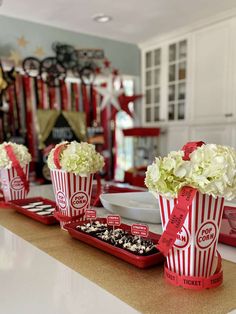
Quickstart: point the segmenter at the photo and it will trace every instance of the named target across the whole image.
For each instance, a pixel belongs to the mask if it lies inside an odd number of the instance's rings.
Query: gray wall
[[[20,52],[23,57],[32,56],[35,50],[39,45],[43,48],[47,56],[55,55],[54,54],[51,48],[52,43],[56,41],[72,45],[76,48],[100,48],[104,49],[106,57],[112,62],[112,66],[119,69],[120,73],[132,75],[140,75],[140,50],[136,45],[112,40],[104,38],[65,30],[54,27],[48,26],[7,17],[0,15],[0,56],[8,56],[11,50],[16,50]],[[22,36],[24,36],[30,43],[24,48],[20,48],[17,44],[17,38]]]

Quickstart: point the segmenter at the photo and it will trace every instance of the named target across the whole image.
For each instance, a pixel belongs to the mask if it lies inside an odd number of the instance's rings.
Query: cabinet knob
[[[232,117],[234,115],[232,113],[229,113],[225,114],[225,117]]]

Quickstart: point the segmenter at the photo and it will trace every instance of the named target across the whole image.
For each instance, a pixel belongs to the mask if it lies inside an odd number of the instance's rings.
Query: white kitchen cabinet
[[[191,126],[189,130],[189,141],[202,141],[206,143],[211,143],[223,145],[232,145],[232,127],[231,125],[219,124],[213,124],[211,125],[199,125]]]
[[[166,133],[166,154],[171,151],[176,150],[180,150],[189,140],[189,127],[186,125],[183,125],[179,126],[169,126]]]
[[[142,66],[143,88],[144,94],[149,87],[151,98],[146,97],[150,103],[144,102],[143,107],[143,125],[156,126],[166,129],[166,133],[162,137],[162,154],[174,149],[180,149],[185,141],[202,140],[208,143],[214,143],[232,146],[236,148],[236,18],[231,15],[227,18],[206,21],[179,31],[163,36],[155,41],[141,45],[143,59]],[[160,97],[158,98],[159,116],[155,115],[155,86],[147,86],[146,66],[145,62],[146,54],[152,51],[153,55],[156,49],[160,49],[160,78],[158,87]],[[153,60],[153,72],[156,65]]]
[[[230,22],[224,22],[213,26],[202,29],[198,31],[194,32],[192,44],[193,61],[192,72],[193,79],[192,98],[192,106],[190,111],[191,120],[195,122],[209,122],[213,121],[218,122],[223,121],[227,121],[227,118],[233,115],[230,102]]]
[[[184,37],[162,44],[153,48],[144,49],[142,53],[142,75],[144,100],[143,105],[143,124],[148,125],[162,121],[177,121],[186,119],[187,83],[187,66],[188,44],[188,39]]]

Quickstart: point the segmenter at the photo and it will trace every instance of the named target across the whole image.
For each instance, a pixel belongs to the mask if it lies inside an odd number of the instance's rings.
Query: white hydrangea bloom
[[[181,151],[173,152],[175,151],[169,153],[167,157],[161,158],[156,158],[153,164],[148,167],[146,174],[145,183],[149,190],[155,194],[157,192],[167,197],[177,197],[178,191],[182,186],[186,185],[186,181],[185,177],[189,170],[189,162],[182,159],[184,153]]]
[[[28,164],[31,160],[32,159],[27,147],[23,145],[10,142],[5,142],[1,144],[0,145],[0,168],[2,168],[11,169],[12,165],[12,161],[10,160],[4,147],[7,145],[11,145],[14,153],[21,166],[23,167]]]
[[[69,143],[66,148],[62,152],[60,158],[60,164],[62,169],[68,172],[72,172],[81,176],[86,176],[89,174],[94,173],[102,169],[104,165],[104,160],[103,156],[96,151],[94,145],[83,142],[79,143],[75,141]],[[55,150],[59,144],[50,152],[48,159],[48,165],[50,169],[55,169],[56,167],[53,160],[53,154]]]
[[[197,189],[201,192],[215,197],[220,196],[228,200],[230,200],[236,196],[236,152],[233,148],[226,146],[211,144],[207,144],[197,148],[197,149],[190,154],[190,160],[185,161],[181,160],[184,154],[182,151],[173,152],[169,153],[167,157],[161,158],[156,158],[153,164],[147,168],[145,183],[149,190],[155,194],[160,194],[166,197],[177,197],[179,191],[182,186],[187,185],[198,188]]]

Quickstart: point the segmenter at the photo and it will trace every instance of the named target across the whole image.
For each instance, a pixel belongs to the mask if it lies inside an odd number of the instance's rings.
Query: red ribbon
[[[56,92],[54,87],[49,87],[49,99],[50,109],[56,109]]]
[[[189,186],[185,186],[178,192],[177,202],[175,205],[171,214],[165,230],[162,235],[157,246],[163,255],[167,256],[169,251],[173,246],[177,238],[177,234],[181,229],[183,225],[187,215],[189,211],[189,208],[195,195],[196,195],[197,189]],[[181,149],[184,150],[184,155],[183,160],[189,160],[191,153],[205,142],[189,142]]]
[[[184,155],[183,160],[185,160],[185,161],[190,159],[190,154],[199,147],[203,145],[204,144],[205,144],[204,142],[200,141],[196,142],[189,142],[183,146],[182,150],[184,151]]]
[[[78,84],[76,83],[75,82],[72,86],[74,95],[75,107],[75,111],[78,112],[79,112],[79,93]]]
[[[20,164],[16,157],[16,156],[11,145],[7,144],[9,145],[5,145],[4,149],[5,149],[7,154],[9,158],[12,162],[12,165],[14,169],[15,169],[23,184],[27,193],[29,192],[29,183],[26,177],[26,175],[23,170],[23,169]]]
[[[96,121],[97,119],[97,94],[96,90],[92,87],[91,86],[92,90],[92,100],[93,116],[93,121]]]
[[[87,92],[87,88],[85,84],[82,84],[81,89],[82,87],[82,95],[83,99],[84,111],[86,114],[86,119],[87,127],[90,126],[90,106]]]
[[[198,189],[186,186],[180,190],[180,191],[178,195],[177,202],[177,203],[174,207],[167,224],[166,229],[159,240],[157,247],[162,254],[166,256],[167,256],[169,251],[173,246],[176,240],[177,236],[177,234],[181,229],[183,225],[187,215],[189,211],[189,207],[192,203],[192,201]]]
[[[58,147],[54,150],[53,159],[54,163],[57,169],[61,169],[60,160],[60,156],[63,150],[66,148],[67,144],[68,143],[63,143],[63,144],[56,146]]]
[[[213,288],[219,286],[223,281],[222,261],[220,254],[217,252],[218,257],[218,261],[216,270],[215,270],[214,274],[206,278],[207,277],[203,277],[189,276],[179,275],[176,273],[169,270],[165,264],[164,274],[165,280],[173,285],[177,286],[181,286],[185,288],[196,290],[200,290],[209,288]]]

